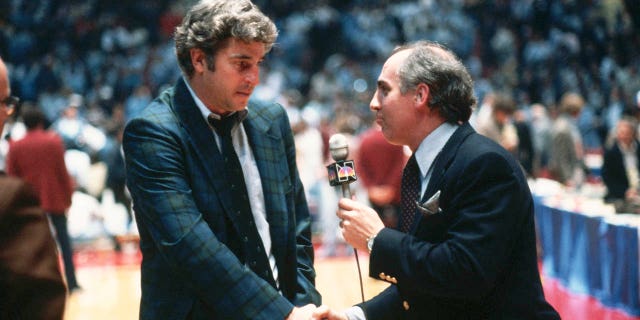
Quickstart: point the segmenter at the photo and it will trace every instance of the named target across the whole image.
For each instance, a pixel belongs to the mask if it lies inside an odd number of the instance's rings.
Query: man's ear
[[[200,49],[196,48],[191,48],[190,51],[191,62],[194,68],[196,74],[204,72],[207,68],[206,54]]]
[[[428,99],[429,93],[429,88],[426,84],[422,83],[420,83],[416,88],[415,99],[417,104],[424,104],[426,105]]]

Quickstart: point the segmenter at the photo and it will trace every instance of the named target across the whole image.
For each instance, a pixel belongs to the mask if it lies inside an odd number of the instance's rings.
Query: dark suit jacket
[[[0,319],[28,319],[59,320],[63,318],[66,295],[66,288],[59,267],[56,245],[51,233],[47,219],[39,206],[39,200],[33,189],[21,180],[16,178],[0,175]]]
[[[282,295],[244,265],[241,241],[237,236],[237,221],[232,211],[230,190],[225,175],[223,159],[218,150],[213,133],[190,95],[184,80],[180,79],[175,87],[164,92],[137,117],[130,121],[125,129],[123,146],[126,160],[128,185],[133,199],[135,215],[141,237],[142,263],[142,293],[140,319],[283,319],[295,305],[299,306],[311,303],[320,304],[320,296],[314,286],[313,250],[311,239],[310,218],[303,188],[297,172],[294,141],[286,114],[280,105],[250,102],[248,117],[243,123],[260,172],[273,249],[277,264]]]
[[[610,201],[620,199],[625,199],[625,194],[630,185],[627,177],[623,154],[617,142],[605,151],[603,159],[603,164],[601,170],[602,179],[607,188],[607,193],[604,199]],[[638,167],[637,169],[640,173],[640,145],[637,143],[636,156],[638,160]]]
[[[441,193],[439,202],[440,212],[427,216],[419,214],[409,235],[386,227],[376,236],[370,259],[370,276],[395,283],[379,295],[362,305],[368,320],[389,319],[559,319],[558,315],[544,298],[538,270],[532,196],[518,163],[505,150],[489,139],[477,133],[466,123],[456,130],[434,162],[432,176],[422,200],[428,199],[440,189]]]

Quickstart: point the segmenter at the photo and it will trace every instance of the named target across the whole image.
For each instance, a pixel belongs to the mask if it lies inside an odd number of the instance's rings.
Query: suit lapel
[[[187,133],[186,137],[190,139],[190,143],[192,150],[200,161],[205,171],[206,176],[212,183],[219,194],[227,187],[226,173],[224,169],[224,162],[215,141],[215,136],[208,124],[204,119],[201,113],[182,78],[181,77],[176,85],[173,104],[176,114],[180,120],[180,124],[183,130]],[[232,212],[232,206],[231,199],[227,197],[222,197],[221,202],[226,212]],[[229,218],[234,222],[233,216],[229,214]]]
[[[468,122],[458,128],[447,142],[434,161],[432,173],[429,183],[424,193],[421,198],[421,203],[428,199],[439,190],[441,189],[442,181],[462,142],[471,134],[475,132]],[[421,213],[417,213],[417,216],[412,226],[411,231],[413,233],[423,217]]]
[[[250,103],[248,117],[242,122],[261,177],[265,202],[266,218],[269,223],[271,235],[286,235],[282,237],[272,237],[272,245],[273,251],[279,261],[283,261],[282,257],[278,257],[278,248],[285,248],[288,230],[284,227],[288,224],[286,215],[273,213],[286,212],[286,195],[285,185],[281,182],[284,176],[288,176],[287,168],[282,168],[282,157],[286,156],[280,145],[282,137],[271,130],[273,119],[262,113],[262,109],[256,105]],[[215,136],[196,105],[183,79],[180,79],[176,85],[173,104],[177,115],[181,121],[182,129],[187,133],[187,137],[191,139],[190,144],[197,157],[202,163],[206,176],[212,183],[218,194],[222,194],[228,187],[223,158],[219,151],[215,142]],[[221,197],[221,202],[230,220],[235,224],[234,216],[229,213],[233,211],[230,197]]]
[[[282,138],[279,132],[272,130],[274,119],[267,116],[257,104],[249,103],[249,112],[247,118],[243,123],[260,175],[265,203],[266,218],[269,224],[272,243],[272,249],[279,266],[284,257],[280,253],[284,251],[279,249],[286,248],[287,231],[287,216],[280,212],[287,212],[286,184],[281,181],[288,176],[287,168],[281,165],[287,161],[282,158],[287,156],[281,148]]]

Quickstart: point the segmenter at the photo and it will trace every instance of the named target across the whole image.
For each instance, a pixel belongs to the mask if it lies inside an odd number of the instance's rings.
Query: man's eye
[[[241,69],[245,69],[249,67],[250,66],[248,62],[244,61],[239,61],[238,63],[237,61],[237,66]]]

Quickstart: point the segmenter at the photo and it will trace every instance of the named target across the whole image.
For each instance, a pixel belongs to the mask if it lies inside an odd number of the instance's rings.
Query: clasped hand
[[[348,320],[345,314],[335,312],[328,307],[324,305],[316,308],[316,306],[312,304],[309,304],[302,307],[295,307],[286,319],[287,320]]]

